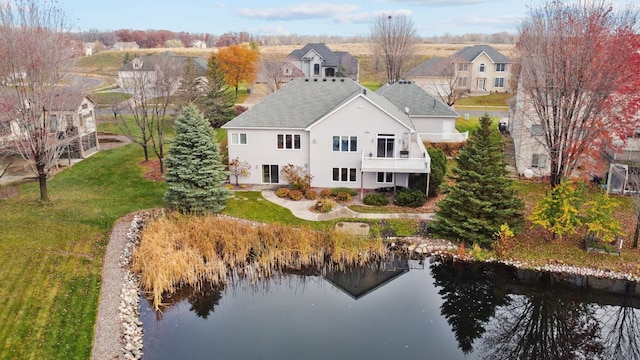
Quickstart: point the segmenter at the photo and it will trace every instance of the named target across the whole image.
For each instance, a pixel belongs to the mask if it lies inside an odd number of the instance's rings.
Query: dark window
[[[263,183],[279,183],[279,174],[278,165],[262,165],[263,175]]]

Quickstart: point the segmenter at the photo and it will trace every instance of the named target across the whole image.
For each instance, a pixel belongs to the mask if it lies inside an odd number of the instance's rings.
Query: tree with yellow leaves
[[[236,100],[238,95],[238,88],[241,82],[246,82],[251,83],[256,79],[258,66],[257,65],[259,57],[258,51],[243,45],[233,45],[222,48],[218,51],[217,60],[221,70],[225,73],[224,78],[229,85],[235,88],[235,94]]]

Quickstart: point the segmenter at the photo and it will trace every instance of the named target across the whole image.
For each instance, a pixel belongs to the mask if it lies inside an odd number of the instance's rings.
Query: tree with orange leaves
[[[551,169],[550,184],[555,187],[578,166],[582,164],[589,153],[611,143],[613,139],[625,136],[635,124],[632,120],[636,113],[640,95],[634,88],[638,83],[638,75],[632,65],[637,60],[639,45],[635,29],[638,14],[630,8],[618,10],[605,1],[588,1],[566,2],[555,0],[549,0],[538,8],[532,9],[530,17],[522,22],[516,47],[521,56],[521,71],[518,91],[524,95],[542,130],[543,145],[548,153]]]
[[[241,82],[245,81],[250,83],[254,81],[257,75],[257,63],[259,56],[258,52],[246,46],[240,45],[232,45],[227,47],[222,48],[218,51],[217,60],[221,69],[224,73],[226,82],[231,86],[235,88],[235,94],[236,100],[238,95],[238,88]]]

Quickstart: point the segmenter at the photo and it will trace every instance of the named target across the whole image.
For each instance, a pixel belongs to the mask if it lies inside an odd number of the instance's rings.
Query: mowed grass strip
[[[0,310],[0,359],[86,359],[90,356],[100,288],[100,277],[110,230],[117,219],[136,210],[161,206],[164,184],[145,180],[142,175],[143,169],[137,164],[142,154],[140,148],[134,145],[101,152],[59,173],[47,183],[52,202],[39,203],[37,183],[21,184],[18,196],[0,201],[0,223],[2,227],[0,238],[0,292],[5,303]]]

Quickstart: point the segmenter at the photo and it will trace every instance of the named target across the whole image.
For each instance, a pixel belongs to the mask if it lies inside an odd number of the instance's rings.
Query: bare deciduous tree
[[[5,123],[13,124],[11,139],[4,142],[1,148],[2,152],[18,155],[26,161],[38,179],[40,188],[40,200],[48,201],[47,180],[51,175],[61,155],[72,140],[59,125],[56,111],[63,109],[68,111],[69,101],[79,92],[66,85],[73,81],[69,78],[65,78],[72,64],[73,48],[71,40],[67,15],[53,2],[45,2],[33,0],[15,0],[3,2],[0,7],[0,95],[2,103],[0,115]]]
[[[548,154],[551,167],[550,181],[552,186],[559,184],[562,178],[567,177],[599,143],[608,143],[612,135],[623,136],[630,130],[623,127],[631,123],[618,116],[624,113],[624,104],[611,100],[637,75],[630,65],[632,57],[637,56],[638,40],[634,33],[638,14],[629,9],[616,12],[611,4],[603,1],[580,0],[576,2],[548,1],[538,8],[532,9],[530,16],[521,25],[517,48],[521,56],[519,91],[526,97],[526,105],[533,109],[532,113],[542,129],[543,144]],[[636,92],[631,95],[637,99],[640,95]]]
[[[434,80],[430,85],[430,90],[444,102],[450,106],[454,105],[456,101],[468,93],[468,79],[461,77],[460,72],[456,71],[458,59],[452,56],[441,60],[436,63],[433,70]]]
[[[373,53],[377,58],[381,58],[385,66],[387,79],[390,84],[401,79],[404,73],[404,68],[407,61],[414,56],[419,39],[416,33],[413,21],[407,15],[401,14],[399,15],[379,15],[376,19],[370,33],[370,39],[373,46]]]
[[[142,147],[145,155],[145,160],[148,161],[149,146],[159,160],[159,170],[164,173],[165,144],[166,140],[164,130],[171,108],[172,96],[178,91],[184,70],[184,65],[180,58],[169,54],[164,54],[160,56],[132,60],[132,65],[139,68],[128,73],[132,74],[121,85],[125,91],[131,93],[132,97],[128,102],[128,106],[131,113],[132,121],[120,114],[121,123],[124,127],[126,135],[135,143]]]
[[[269,91],[270,92],[274,92],[280,88],[285,83],[292,78],[292,73],[295,69],[289,68],[290,74],[285,73],[285,67],[287,66],[285,54],[277,53],[266,53],[260,55],[260,60],[258,80],[266,85]]]

